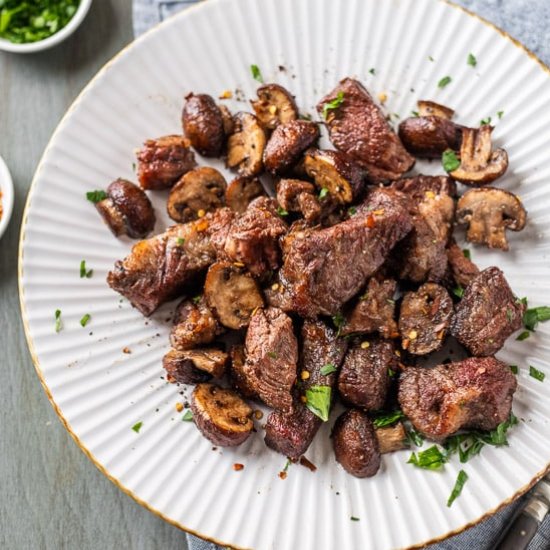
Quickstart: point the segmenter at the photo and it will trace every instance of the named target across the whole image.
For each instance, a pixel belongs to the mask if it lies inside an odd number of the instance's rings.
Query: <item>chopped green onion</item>
[[[335,365],[331,363],[327,363],[327,364],[323,366],[320,370],[320,373],[325,376],[337,371],[337,369]]]
[[[397,410],[388,412],[384,411],[381,411],[373,413],[374,418],[373,420],[373,424],[375,428],[379,428],[392,425],[396,423],[399,420],[405,417],[404,413],[400,410]]]
[[[331,101],[327,102],[323,105],[323,109],[322,111],[324,120],[327,120],[328,116],[328,111],[336,109],[344,102],[344,91],[339,91],[335,99]]]
[[[81,318],[80,323],[82,327],[85,327],[88,323],[91,318],[91,315],[87,313]]]
[[[192,298],[192,302],[196,305],[201,301],[202,295],[198,295]]]
[[[457,169],[460,165],[460,161],[457,156],[455,152],[449,149],[448,149],[442,153],[442,163],[443,167],[446,172],[451,172]]]
[[[510,368],[513,374],[517,375],[519,371],[519,370],[517,365],[510,365]]]
[[[360,518],[354,516],[350,516],[350,520],[353,521],[360,521]]]
[[[306,405],[309,410],[324,421],[328,421],[331,402],[332,388],[329,386],[314,385],[307,389],[305,393],[306,400]]]
[[[58,333],[60,332],[62,328],[61,311],[62,310],[57,309],[55,312],[55,332]]]
[[[450,507],[453,503],[456,498],[460,495],[465,484],[468,479],[468,476],[464,470],[460,470],[456,480],[455,485],[449,497],[447,502],[447,506]]]
[[[327,196],[329,192],[327,188],[322,188],[320,192],[319,193],[319,199],[323,199]]]
[[[178,246],[182,246],[185,242],[185,239],[181,237],[177,237],[176,239],[176,243]]]
[[[464,294],[464,288],[463,288],[460,286],[457,287],[452,289],[453,294],[459,298],[462,298]]]
[[[539,322],[544,322],[550,320],[550,307],[546,306],[541,306],[525,310],[523,317],[523,324],[527,330],[534,331]]]
[[[132,425],[132,430],[136,432],[137,433],[139,433],[140,430],[143,424],[144,423],[140,421],[133,426]]]
[[[424,437],[412,427],[406,429],[406,441],[408,445],[414,445],[420,447],[422,446],[424,441]]]
[[[452,78],[449,76],[445,76],[438,82],[438,86],[439,88],[443,88],[447,86],[450,82],[451,84]]]
[[[546,374],[532,366],[529,366],[529,375],[537,380],[541,382],[543,382]]]
[[[375,75],[376,71],[375,68],[370,68],[368,72],[373,75]]]
[[[86,193],[86,199],[95,204],[107,198],[107,194],[105,191],[101,190],[93,190],[95,191],[90,191]]]
[[[530,332],[528,331],[523,331],[517,336],[516,340],[518,341],[522,341],[530,337]]]
[[[258,66],[254,64],[253,63],[250,67],[251,72],[254,79],[261,83],[263,83],[264,82],[263,77],[260,70]]]
[[[498,110],[497,115],[500,120],[503,116],[504,114],[504,111],[502,110],[500,111],[499,112]]]
[[[87,270],[86,265],[86,261],[82,260],[80,264],[80,278],[91,278],[93,274],[93,269]]]
[[[288,216],[288,211],[283,208],[280,206],[277,207],[277,212],[280,216],[285,217],[283,216]]]
[[[182,417],[182,421],[193,421],[193,414],[191,410],[189,409],[187,410],[186,410]]]
[[[480,125],[489,125],[492,119],[490,116],[486,118],[481,120],[480,123]]]
[[[462,251],[465,258],[471,260],[471,253],[469,249],[463,249]]]
[[[446,457],[441,452],[437,446],[433,444],[433,446],[423,451],[417,453],[413,452],[410,457],[407,463],[412,464],[420,468],[432,470],[436,470],[442,468],[446,461]]]
[[[469,66],[475,67],[477,64],[477,60],[475,56],[471,53],[468,54],[467,62]]]

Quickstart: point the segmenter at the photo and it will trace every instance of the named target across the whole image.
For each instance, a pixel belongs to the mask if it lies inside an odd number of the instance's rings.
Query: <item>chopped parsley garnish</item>
[[[376,71],[375,68],[370,68],[368,72],[373,75],[375,75]]]
[[[492,117],[488,116],[490,117],[485,118],[480,121],[480,125],[487,125],[491,123]]]
[[[350,516],[350,520],[353,521],[360,521],[360,518],[354,516]]]
[[[278,357],[277,353],[270,351],[268,352],[267,353],[268,357],[272,358],[273,359],[277,359]]]
[[[331,363],[327,363],[320,369],[320,373],[325,376],[337,371],[337,369],[335,365]]]
[[[278,206],[277,209],[277,213],[281,216],[283,217],[288,215],[288,211],[287,211],[283,208],[280,206]]]
[[[331,101],[327,102],[323,105],[323,117],[326,121],[328,117],[328,111],[336,109],[344,102],[344,91],[339,91],[335,99]]]
[[[436,470],[442,468],[446,461],[446,457],[441,452],[437,446],[433,444],[433,446],[423,451],[417,453],[413,452],[407,462],[421,468],[431,470]]]
[[[185,239],[181,237],[177,237],[176,239],[176,243],[178,246],[182,246],[185,242]]]
[[[460,165],[460,161],[454,151],[450,149],[448,149],[442,153],[442,163],[443,167],[446,172],[451,172],[457,169]]]
[[[531,308],[526,310],[523,316],[523,323],[526,329],[530,331],[534,331],[539,322],[544,322],[550,320],[550,307],[546,306],[541,306],[539,307]]]
[[[434,62],[434,58],[430,55],[431,56],[428,56],[429,61]]]
[[[329,386],[314,385],[307,389],[305,393],[306,400],[306,405],[309,410],[324,421],[328,421],[331,401],[332,388]]]
[[[93,274],[93,269],[87,270],[86,265],[86,261],[82,260],[80,264],[80,278],[91,278]]]
[[[530,332],[528,331],[523,331],[517,336],[516,340],[518,341],[522,341],[530,337]]]
[[[449,76],[445,76],[438,82],[438,86],[439,88],[443,88],[447,86],[450,82],[451,84],[452,78]]]
[[[143,421],[142,423],[141,421],[132,426],[132,430],[137,433],[139,433],[140,430],[143,425]]]
[[[388,368],[388,374],[389,378],[394,378],[396,376],[396,372],[390,368]]]
[[[344,315],[343,317],[342,313],[337,313],[336,315],[332,316],[332,320],[334,324],[337,329],[337,336],[339,336],[342,328],[344,324],[345,320]]]
[[[62,310],[57,309],[55,312],[55,332],[58,333],[60,332],[62,328],[61,311]]]
[[[462,251],[465,258],[471,260],[471,253],[469,249],[463,249]]]
[[[136,170],[136,164],[134,161],[132,164],[132,169],[134,173]]]
[[[469,66],[475,67],[477,64],[477,60],[475,56],[471,53],[468,54],[467,62]]]
[[[250,67],[251,72],[254,79],[261,83],[263,83],[264,82],[262,74],[258,66],[254,64],[253,63]]]
[[[322,188],[320,192],[319,193],[319,199],[323,199],[327,196],[329,192],[327,188]]]
[[[460,470],[457,477],[454,487],[449,497],[447,502],[447,506],[450,507],[453,503],[456,498],[460,495],[465,484],[468,479],[468,476],[464,470]]]
[[[101,190],[93,190],[95,191],[90,191],[86,193],[86,199],[95,204],[107,198],[107,194],[105,191]]]
[[[464,294],[464,288],[460,286],[456,286],[458,287],[452,289],[453,294],[459,298],[462,298]]]
[[[423,445],[424,439],[424,437],[412,427],[408,427],[406,431],[406,440],[408,445],[414,445],[419,447]]]
[[[404,414],[401,410],[389,411],[381,411],[373,413],[374,417],[373,422],[375,428],[379,428],[392,425],[396,423],[400,419],[404,418]]]
[[[348,210],[348,214],[350,217],[356,214],[357,212],[357,211],[356,207],[350,207]]]
[[[510,370],[511,370],[513,374],[517,375],[519,371],[518,366],[516,365],[510,365]]]
[[[85,327],[87,325],[91,318],[91,315],[87,313],[81,318],[80,323],[82,327]]]
[[[202,295],[198,295],[192,298],[192,302],[196,305],[197,304],[201,301]]]
[[[539,381],[542,382],[544,381],[546,374],[532,366],[529,366],[529,375]]]
[[[504,113],[504,111],[502,110],[497,112],[497,116],[500,120],[503,117]]]
[[[182,421],[193,421],[193,414],[191,410],[189,409],[187,410],[186,410],[182,417]]]
[[[411,114],[415,117],[419,117],[419,112],[415,110],[413,110],[412,112],[411,110]]]

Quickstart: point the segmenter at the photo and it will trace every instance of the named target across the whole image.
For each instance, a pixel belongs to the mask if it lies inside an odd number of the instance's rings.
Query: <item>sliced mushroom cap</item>
[[[380,452],[382,454],[398,451],[407,447],[407,437],[405,428],[402,422],[397,422],[395,425],[382,427],[375,429],[375,434],[378,441]]]
[[[210,267],[207,274],[204,289],[204,294],[209,305],[214,311],[223,326],[233,329],[240,329],[248,326],[251,316],[255,309],[263,306],[263,298],[257,283],[244,268],[228,262],[217,262]]]
[[[209,381],[213,375],[204,370],[198,369],[193,361],[188,356],[189,351],[183,351],[172,349],[163,358],[163,367],[166,371],[169,380],[182,384],[195,384]]]
[[[251,104],[260,123],[263,127],[269,130],[275,129],[279,124],[283,124],[298,118],[298,110],[293,97],[286,89],[277,84],[266,84],[257,89],[258,100],[252,101],[251,99]]]
[[[208,212],[212,212],[223,205],[226,188],[226,181],[222,174],[212,167],[199,167],[185,174],[171,190],[167,204],[168,215],[176,222],[185,223],[202,217]]]
[[[257,397],[257,394],[249,379],[246,374],[245,370],[246,352],[243,344],[239,344],[231,347],[230,354],[229,379],[234,388],[238,390],[240,394],[247,398],[253,398]]]
[[[260,181],[257,177],[238,177],[230,182],[226,190],[225,197],[226,205],[234,211],[239,213],[243,213],[251,202],[257,197],[266,195],[265,191]]]
[[[366,179],[366,172],[351,161],[347,155],[338,151],[329,150],[309,149],[305,155],[305,169],[309,177],[313,178],[315,184],[319,190],[326,189],[333,199],[339,203],[351,203],[363,193]]]
[[[418,108],[418,114],[420,117],[429,116],[435,116],[446,119],[451,119],[454,115],[454,110],[445,106],[432,101],[424,100],[420,100],[417,102]]]
[[[261,172],[263,167],[262,158],[266,143],[266,136],[256,117],[249,113],[241,112],[234,116],[234,133],[229,136],[227,147],[228,147],[226,164],[230,168],[234,168],[242,176],[253,176],[257,175]]]
[[[402,121],[399,125],[398,133],[401,140],[406,149],[412,154],[418,157],[425,158],[440,158],[443,152],[448,149],[455,150],[459,149],[462,137],[462,127],[444,117],[437,115],[430,115],[428,116],[411,117]]]
[[[511,192],[491,187],[468,190],[459,200],[457,206],[457,223],[468,225],[466,237],[469,242],[486,245],[490,248],[498,248],[504,250],[509,248],[506,236],[506,230],[519,231],[523,229],[526,223],[527,213],[519,198]]]
[[[234,121],[233,116],[230,111],[228,107],[222,104],[219,104],[218,107],[220,110],[222,117],[224,132],[227,137],[232,134],[234,130]]]
[[[460,150],[460,166],[449,173],[451,177],[467,185],[478,186],[483,186],[495,180],[506,172],[508,165],[508,157],[506,151],[503,149],[492,150],[491,134],[494,128],[489,125],[483,125],[479,129],[465,128],[462,129],[462,142]]]
[[[95,206],[115,236],[125,234],[132,238],[143,238],[154,229],[155,221],[155,214],[151,202],[143,190],[134,184],[124,179],[117,179],[107,187],[107,198],[97,203]]]
[[[186,350],[182,354],[185,358],[192,363],[195,368],[208,374],[215,378],[219,378],[223,377],[225,373],[225,369],[229,359],[228,354],[216,348],[200,348],[202,349]]]
[[[185,135],[190,141],[192,145],[201,155],[209,157],[216,157],[221,155],[225,143],[226,135],[224,127],[224,118],[222,112],[211,96],[204,94],[191,94],[186,97],[186,101],[182,113],[182,124]]]

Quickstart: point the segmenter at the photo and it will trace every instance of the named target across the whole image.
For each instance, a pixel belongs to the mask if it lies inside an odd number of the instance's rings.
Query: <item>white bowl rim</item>
[[[93,1],[91,0],[80,0],[79,7],[67,25],[54,34],[40,41],[20,44],[11,42],[8,40],[0,38],[0,50],[15,53],[31,53],[41,51],[52,47],[60,43],[72,34],[82,22],[87,14]]]
[[[1,238],[9,223],[12,214],[14,201],[14,193],[13,180],[6,164],[0,155],[0,190],[2,194],[0,201],[2,206],[2,215],[0,219],[0,238]]]

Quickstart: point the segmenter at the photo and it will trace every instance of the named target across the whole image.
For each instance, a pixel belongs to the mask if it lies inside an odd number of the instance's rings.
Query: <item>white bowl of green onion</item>
[[[84,19],[89,10],[92,0],[28,0],[24,2],[17,0],[0,0],[0,50],[17,53],[31,53],[41,51],[55,46],[72,34]]]

